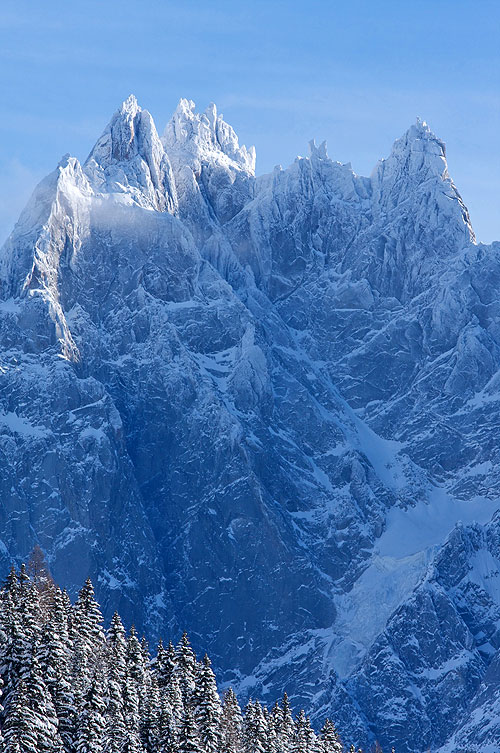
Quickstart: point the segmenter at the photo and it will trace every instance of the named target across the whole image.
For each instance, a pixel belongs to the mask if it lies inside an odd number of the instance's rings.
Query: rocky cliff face
[[[202,116],[183,99],[160,139],[151,116],[131,96],[114,116],[83,166],[69,156],[40,184],[1,253],[0,461],[2,566],[25,556],[37,541],[48,554],[56,580],[74,590],[86,574],[104,573],[95,584],[106,613],[118,610],[154,636],[188,629],[196,646],[208,650],[227,682],[272,701],[287,687],[295,703],[335,715],[346,738],[396,744],[400,753],[462,743],[469,752],[499,738],[492,705],[500,645],[499,520],[499,468],[500,245],[476,246],[468,213],[447,171],[444,145],[422,121],[411,127],[368,179],[329,159],[324,143],[283,170],[255,179],[255,158],[211,105]]]

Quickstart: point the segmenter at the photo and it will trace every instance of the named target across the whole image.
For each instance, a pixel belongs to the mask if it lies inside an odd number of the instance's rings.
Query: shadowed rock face
[[[500,639],[499,536],[498,489],[500,245],[476,246],[467,211],[447,172],[444,145],[421,121],[409,129],[368,179],[329,159],[324,143],[286,169],[255,179],[255,153],[242,147],[213,105],[202,115],[183,99],[160,140],[151,116],[131,96],[116,113],[83,166],[69,156],[39,185],[2,252],[0,316],[0,526],[2,567],[26,556],[37,541],[47,553],[55,579],[74,591],[90,574],[108,617],[115,609],[155,637],[188,629],[197,648],[209,651],[226,682],[271,701],[288,688],[295,705],[334,715],[346,737],[367,744],[376,739],[402,753],[443,745],[462,725],[470,751],[498,735],[488,719]]]

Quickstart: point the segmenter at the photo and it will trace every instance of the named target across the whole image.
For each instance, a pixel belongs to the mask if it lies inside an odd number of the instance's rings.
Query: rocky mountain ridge
[[[286,169],[255,178],[255,151],[244,148],[213,105],[199,115],[190,101],[182,100],[160,139],[151,115],[130,96],[114,116],[83,165],[69,156],[38,186],[1,253],[0,291],[1,395],[0,434],[2,509],[0,528],[4,569],[38,542],[47,553],[57,581],[74,590],[84,574],[98,577],[98,594],[106,613],[119,612],[157,634],[186,629],[240,693],[272,699],[291,689],[295,704],[333,714],[350,739],[396,745],[402,753],[436,748],[461,731],[466,751],[497,738],[488,708],[494,688],[500,618],[498,527],[498,411],[500,244],[476,245],[468,212],[447,171],[445,146],[421,120],[411,127],[368,179],[329,159],[324,143]]]

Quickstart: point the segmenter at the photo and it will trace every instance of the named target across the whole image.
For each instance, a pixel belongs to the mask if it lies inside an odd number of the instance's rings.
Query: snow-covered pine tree
[[[306,716],[306,729],[307,749],[308,753],[319,753],[318,739],[312,726],[309,716]]]
[[[124,693],[126,681],[126,649],[125,630],[119,616],[116,612],[113,616],[107,634],[107,649],[106,653],[107,665],[107,695],[106,724],[104,736],[105,742],[104,746],[106,753],[122,753],[128,738],[125,714],[125,706]]]
[[[193,713],[190,708],[186,708],[181,722],[178,743],[178,753],[204,753],[199,737]]]
[[[283,696],[277,727],[278,748],[283,751],[289,751],[291,748],[295,732],[295,726],[289,701],[286,691]]]
[[[52,603],[50,610],[46,616],[47,620],[42,628],[38,656],[43,676],[55,707],[58,719],[64,719],[64,725],[70,724],[73,705],[73,695],[70,680],[70,656],[71,648],[68,635],[67,617],[62,600],[62,592],[58,589],[54,589]]]
[[[35,652],[32,657],[30,670],[25,682],[25,687],[28,705],[32,709],[37,739],[37,753],[61,753],[63,746],[58,731],[58,721],[56,712],[53,702],[42,675],[41,667]]]
[[[2,600],[2,636],[0,674],[5,683],[5,691],[4,704],[5,710],[9,709],[11,693],[15,690],[20,679],[24,677],[29,669],[32,652],[32,643],[31,636],[25,633],[22,623],[22,616],[20,606],[20,589],[10,589]]]
[[[265,720],[266,726],[266,753],[279,753],[278,744],[278,740],[273,715],[266,706],[263,706],[263,712]]]
[[[143,716],[147,696],[150,692],[152,680],[149,664],[145,662],[144,653],[138,640],[134,626],[132,626],[126,644],[126,667],[124,691],[123,695],[125,720],[128,738],[128,746],[133,748],[140,744],[141,717]]]
[[[164,753],[176,753],[179,749],[180,739],[180,725],[178,726],[171,708],[165,696],[163,694],[158,724],[158,749]]]
[[[246,706],[243,724],[243,749],[244,753],[266,753],[267,734],[266,723],[261,704],[258,701],[254,702],[251,699]]]
[[[106,655],[109,670],[115,674],[122,687],[125,682],[127,666],[127,646],[125,629],[119,615],[116,611],[111,620],[110,626],[107,632],[106,641],[107,650]]]
[[[82,692],[85,693],[93,676],[95,668],[101,661],[105,643],[104,631],[102,627],[103,619],[98,603],[95,599],[93,585],[88,578],[78,595],[77,600],[72,608],[71,623],[71,631],[73,635],[74,646],[73,659],[73,670],[77,680],[81,686]]]
[[[26,564],[22,563],[19,570],[18,577],[19,585],[21,593],[30,582],[30,579],[28,574]]]
[[[22,628],[26,641],[26,647],[30,646],[32,650],[39,646],[41,635],[42,619],[41,621],[42,610],[40,600],[40,595],[35,584],[28,581],[20,594],[19,605],[21,613],[21,620]]]
[[[198,727],[199,735],[204,753],[218,753],[221,743],[220,724],[222,709],[214,674],[211,668],[211,661],[205,653],[202,663],[197,666],[194,695],[195,703],[195,717]]]
[[[37,719],[29,701],[28,691],[23,680],[19,681],[16,689],[12,694],[10,709],[4,727],[4,732],[3,753],[38,753],[37,742],[38,744],[37,731]]]
[[[161,639],[158,645],[157,654],[154,661],[154,668],[158,678],[158,683],[160,688],[169,685],[176,668],[176,658],[175,649],[171,641],[166,648],[165,648]]]
[[[175,673],[178,677],[184,705],[190,708],[194,714],[196,703],[193,697],[195,687],[196,665],[196,657],[192,648],[189,642],[188,636],[185,631],[176,647],[175,656]]]
[[[96,672],[91,680],[85,695],[77,723],[76,746],[77,753],[103,753],[104,749],[105,712],[106,706],[103,697],[103,682],[101,677]]]
[[[319,735],[319,741],[318,739],[320,753],[342,753],[343,747],[340,737],[333,722],[328,717],[324,723]]]
[[[126,657],[127,673],[137,685],[144,685],[147,676],[150,672],[150,667],[151,663],[149,653],[145,656],[143,648],[137,637],[137,632],[132,624],[127,640]]]
[[[294,732],[290,749],[291,753],[309,753],[308,746],[308,733],[306,716],[304,710],[301,709],[295,721]]]
[[[64,593],[58,588],[54,587],[52,594],[52,603],[48,621],[42,630],[42,635],[40,649],[40,661],[43,674],[54,704],[59,722],[59,733],[66,750],[72,750],[76,725],[75,695],[71,682],[71,666],[72,644],[70,639],[68,619],[68,610]]]
[[[269,736],[273,742],[272,753],[279,753],[280,749],[280,735],[282,720],[282,710],[278,701],[275,702],[269,714],[268,720]]]
[[[163,700],[160,695],[160,692],[157,683],[156,678],[153,674],[149,680],[149,682],[145,696],[144,705],[140,718],[140,738],[147,753],[155,753],[158,747],[159,729],[159,722]]]
[[[15,565],[11,565],[9,572],[2,584],[1,589],[2,598],[3,598],[10,594],[13,599],[16,598],[20,587],[18,575]]]
[[[184,718],[185,707],[178,675],[174,673],[170,683],[165,689],[164,687],[162,691],[165,695],[168,701],[178,728],[179,729],[183,718]]]
[[[242,748],[243,718],[240,706],[235,693],[232,688],[229,688],[224,695],[221,722],[221,731],[222,735],[221,744],[221,753],[240,753]]]

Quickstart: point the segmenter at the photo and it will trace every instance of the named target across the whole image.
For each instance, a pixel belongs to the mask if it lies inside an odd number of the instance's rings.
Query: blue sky
[[[420,115],[446,143],[450,171],[469,208],[478,239],[487,242],[500,237],[500,3],[491,1],[426,0],[410,3],[380,0],[253,2],[113,0],[2,0],[0,11],[0,90],[4,116],[0,120],[0,240],[4,240],[37,180],[52,169],[66,151],[83,160],[118,105],[130,93],[135,93],[141,105],[152,112],[160,132],[182,95],[195,100],[201,110],[214,100],[245,144],[257,146],[257,172],[269,171],[277,163],[287,166],[298,154],[307,153],[308,139],[327,140],[331,158],[351,162],[356,172],[368,175],[379,158],[388,155],[393,141]]]

